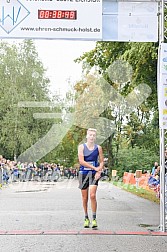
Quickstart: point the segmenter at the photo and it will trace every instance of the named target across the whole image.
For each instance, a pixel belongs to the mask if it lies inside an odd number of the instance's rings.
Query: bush
[[[146,170],[151,170],[153,166],[155,161],[159,162],[159,156],[155,153],[152,151],[145,149],[137,147],[134,148],[122,149],[118,152],[118,161],[116,170],[118,171],[117,175],[121,177],[122,177],[124,172],[126,171],[129,172],[129,171],[134,172],[137,170],[142,170],[143,173]]]

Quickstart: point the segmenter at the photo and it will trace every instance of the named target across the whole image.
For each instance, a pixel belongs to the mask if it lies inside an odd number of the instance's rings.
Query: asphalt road
[[[118,188],[107,182],[100,182],[97,194],[98,204],[98,210],[97,214],[98,224],[98,230],[86,229],[83,228],[84,213],[83,212],[80,190],[78,188],[78,181],[75,179],[66,179],[54,183],[50,182],[26,182],[10,184],[7,188],[3,188],[0,192],[0,252],[53,252],[57,251],[70,252],[74,251],[77,252],[88,251],[95,252],[102,251],[110,252],[114,251],[119,252],[140,251],[167,252],[167,235],[163,233],[159,232],[159,205],[131,194]],[[89,214],[91,219],[91,210],[89,205]]]

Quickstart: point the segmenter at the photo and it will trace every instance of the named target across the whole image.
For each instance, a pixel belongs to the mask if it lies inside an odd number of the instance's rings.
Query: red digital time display
[[[68,10],[70,11],[66,10],[38,10],[38,19],[59,19],[76,20],[77,18],[77,11],[75,10]]]

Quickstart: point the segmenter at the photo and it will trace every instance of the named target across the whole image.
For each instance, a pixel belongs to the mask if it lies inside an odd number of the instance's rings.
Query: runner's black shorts
[[[99,179],[97,180],[95,180],[95,173],[92,173],[91,171],[87,174],[86,174],[79,172],[79,189],[83,190],[88,188],[90,185],[94,185],[98,186],[98,183]]]

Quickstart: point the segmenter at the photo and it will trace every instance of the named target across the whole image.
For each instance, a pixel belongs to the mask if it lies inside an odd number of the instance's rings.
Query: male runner
[[[92,224],[92,228],[97,228],[96,212],[97,208],[96,194],[98,183],[104,163],[103,152],[101,146],[95,144],[96,136],[96,129],[89,128],[87,131],[87,142],[78,146],[78,156],[80,165],[79,176],[79,188],[81,189],[83,206],[84,211],[85,215],[84,228],[88,228],[90,224],[90,221],[88,215],[88,201],[89,193],[90,191],[90,196],[92,213],[93,217]]]

